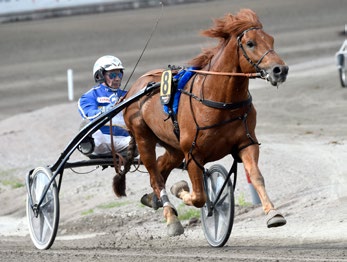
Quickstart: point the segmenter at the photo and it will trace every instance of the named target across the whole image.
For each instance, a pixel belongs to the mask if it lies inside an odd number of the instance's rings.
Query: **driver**
[[[81,96],[78,102],[78,109],[80,114],[84,120],[81,125],[82,127],[95,119],[101,114],[110,110],[127,92],[120,89],[123,76],[124,68],[121,61],[116,56],[106,55],[99,58],[95,63],[93,69],[93,76],[97,85]],[[125,157],[131,138],[126,128],[122,112],[119,112],[112,120],[112,130],[114,146],[115,151]],[[94,146],[93,152],[88,152],[88,154],[95,155],[111,155],[112,152],[110,130],[110,124],[108,123],[93,134]]]

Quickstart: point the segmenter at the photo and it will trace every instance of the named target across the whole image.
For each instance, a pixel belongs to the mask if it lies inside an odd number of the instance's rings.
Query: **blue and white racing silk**
[[[104,112],[107,106],[116,104],[120,98],[124,96],[128,92],[118,89],[117,91],[113,91],[106,85],[101,84],[94,87],[84,94],[81,97],[78,102],[78,106],[79,112],[83,118],[92,121],[97,117]],[[112,130],[114,136],[129,136],[129,133],[124,128],[126,127],[124,121],[122,112],[119,112],[112,120],[113,127]],[[104,134],[110,135],[110,129],[109,125],[105,125],[99,129]]]

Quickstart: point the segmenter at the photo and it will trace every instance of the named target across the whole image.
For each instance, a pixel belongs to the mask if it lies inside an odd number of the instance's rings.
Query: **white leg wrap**
[[[167,207],[167,206],[172,208],[176,214],[177,216],[177,211],[174,206],[169,200],[167,193],[165,189],[162,189],[160,193],[160,197],[163,205],[163,207]]]

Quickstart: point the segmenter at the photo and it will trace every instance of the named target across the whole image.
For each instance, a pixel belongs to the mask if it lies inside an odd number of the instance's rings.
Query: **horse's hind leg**
[[[167,179],[173,169],[179,167],[182,163],[184,156],[182,152],[165,144],[165,146],[164,144],[166,150],[164,154],[157,159],[158,168],[161,175],[164,180],[165,185],[167,180]],[[156,210],[160,207],[162,207],[162,203],[161,203],[160,199],[158,199],[154,193],[154,192],[146,194],[141,198],[141,203]]]
[[[192,159],[187,166],[188,172],[192,186],[192,191],[190,194],[188,184],[184,181],[179,182],[175,184],[175,185],[171,187],[171,192],[177,197],[183,200],[185,204],[201,208],[205,204],[206,200],[206,195],[204,190],[203,177],[201,169]]]
[[[252,145],[242,150],[239,155],[244,165],[246,172],[248,173],[252,183],[260,198],[264,211],[267,216],[267,227],[274,227],[286,225],[286,221],[282,214],[281,214],[275,209],[273,204],[267,194],[265,187],[264,179],[260,171],[258,166],[259,150],[259,145]]]
[[[179,150],[167,145],[164,146],[166,150],[164,154],[158,158],[157,163],[161,174],[165,182],[173,169],[178,167],[182,162],[184,158],[184,154]]]
[[[166,145],[166,150],[164,154],[158,158],[157,162],[159,171],[165,184],[168,177],[171,171],[179,165],[182,161],[183,157],[183,153],[180,151]],[[167,221],[168,236],[173,236],[183,234],[184,230],[177,216],[177,212],[173,205],[170,202],[167,195],[162,195],[166,193],[165,187],[161,192],[161,200],[163,203],[164,211],[164,215]]]
[[[165,184],[167,177],[170,172],[179,162],[177,156],[175,161],[171,162],[169,153],[165,154],[156,161],[155,142],[151,140],[147,135],[145,139],[138,139],[138,147],[141,157],[142,161],[150,175],[150,183],[153,190],[157,197],[161,200],[163,207],[163,213],[167,223],[168,236],[173,236],[183,234],[184,229],[177,217],[177,212],[175,208],[171,203],[166,192],[165,188]],[[164,176],[160,173],[163,172]],[[159,162],[160,166],[157,166]]]

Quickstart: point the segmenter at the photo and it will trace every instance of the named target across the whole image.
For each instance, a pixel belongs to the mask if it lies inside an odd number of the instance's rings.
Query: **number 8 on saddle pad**
[[[171,100],[172,84],[173,80],[172,79],[172,71],[170,70],[167,70],[163,71],[161,79],[160,94],[160,100],[163,105],[167,105],[169,104]]]

